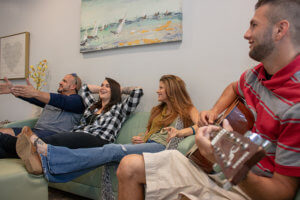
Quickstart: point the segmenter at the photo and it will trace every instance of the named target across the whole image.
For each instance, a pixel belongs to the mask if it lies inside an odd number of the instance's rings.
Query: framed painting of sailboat
[[[108,49],[123,47],[178,41],[182,41],[182,0],[82,0],[81,9],[80,43],[80,52],[87,52]]]

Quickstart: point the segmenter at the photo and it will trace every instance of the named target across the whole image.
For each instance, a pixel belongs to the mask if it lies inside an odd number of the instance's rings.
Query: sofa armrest
[[[185,155],[192,147],[195,143],[195,137],[196,136],[192,135],[187,137],[178,144],[178,149],[177,147],[178,151],[179,151],[183,154]]]
[[[29,126],[29,127],[33,128],[38,119],[39,118],[29,118],[31,119],[22,120],[14,122],[9,123],[4,125],[4,128],[9,128],[16,127],[21,128],[25,126]]]

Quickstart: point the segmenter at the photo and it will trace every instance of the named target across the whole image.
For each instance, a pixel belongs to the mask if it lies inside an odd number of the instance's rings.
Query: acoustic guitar
[[[234,131],[228,131],[222,128],[220,131],[211,133],[211,143],[214,149],[214,154],[216,162],[215,164],[211,162],[202,156],[196,145],[193,146],[187,154],[187,157],[191,159],[206,172],[210,173],[214,171],[219,173],[220,178],[229,180],[222,186],[226,189],[229,189],[233,185],[237,184],[244,179],[250,169],[266,155],[265,149],[270,146],[270,142],[263,139],[257,134],[249,131],[253,126],[254,122],[254,118],[250,111],[246,107],[242,99],[238,98],[231,104],[220,118],[216,120],[216,125],[220,125],[225,118],[229,121]]]

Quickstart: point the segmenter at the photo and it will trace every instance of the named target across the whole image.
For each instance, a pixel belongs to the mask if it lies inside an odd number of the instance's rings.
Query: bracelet
[[[190,127],[193,131],[193,135],[195,135],[195,130],[192,125],[191,127],[190,125]]]

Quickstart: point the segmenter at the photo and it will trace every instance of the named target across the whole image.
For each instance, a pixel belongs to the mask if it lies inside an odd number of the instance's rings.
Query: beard
[[[58,89],[57,88],[57,93],[61,94],[63,91],[63,89],[60,85]]]
[[[273,51],[275,47],[274,43],[272,39],[272,29],[268,28],[266,31],[263,35],[260,40],[261,41],[260,43],[262,44],[258,44],[255,46],[253,48],[249,53],[249,56],[253,59],[260,62],[270,55]]]

